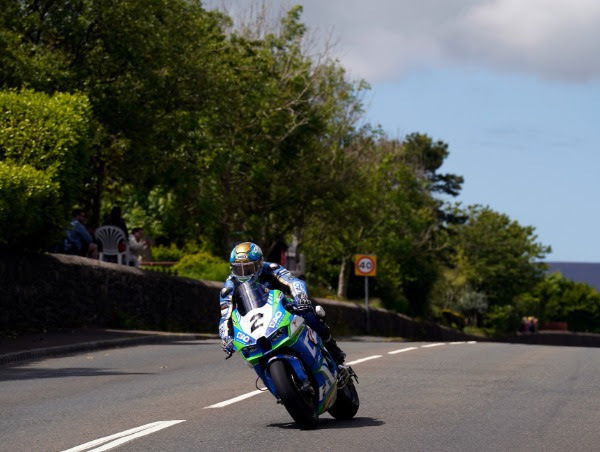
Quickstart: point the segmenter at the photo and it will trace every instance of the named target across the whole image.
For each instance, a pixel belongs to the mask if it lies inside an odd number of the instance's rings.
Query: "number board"
[[[376,276],[377,265],[376,256],[374,255],[355,255],[355,276]]]

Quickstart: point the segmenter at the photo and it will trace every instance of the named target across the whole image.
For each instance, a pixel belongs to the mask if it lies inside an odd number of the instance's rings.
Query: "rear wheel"
[[[357,412],[359,407],[359,397],[353,381],[349,379],[345,386],[338,390],[337,397],[335,403],[328,411],[334,418],[344,420],[353,418]]]
[[[314,392],[306,388],[303,389],[301,384],[297,379],[292,371],[288,369],[287,365],[282,360],[277,360],[269,363],[269,371],[280,398],[287,411],[301,428],[308,429],[315,428],[318,421]]]

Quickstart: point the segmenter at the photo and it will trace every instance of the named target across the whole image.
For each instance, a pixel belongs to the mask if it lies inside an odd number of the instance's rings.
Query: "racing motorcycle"
[[[324,346],[320,337],[307,325],[302,317],[284,309],[291,301],[280,290],[271,290],[260,284],[245,282],[236,288],[235,308],[232,314],[234,337],[234,348],[255,371],[266,387],[286,409],[297,424],[304,429],[315,428],[318,423],[318,416],[327,410],[335,419],[351,419],[359,409],[359,399],[353,380],[359,383],[356,375],[350,366],[338,366]]]

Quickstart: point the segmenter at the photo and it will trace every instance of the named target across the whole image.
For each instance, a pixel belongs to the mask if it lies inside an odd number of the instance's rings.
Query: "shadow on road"
[[[379,419],[375,419],[370,417],[356,417],[350,420],[338,420],[330,418],[320,418],[317,429],[340,429],[366,427],[377,427],[385,424],[385,422]],[[283,429],[292,429],[296,430],[299,428],[297,424],[293,422],[287,422],[285,423],[278,423],[268,424],[268,427],[275,427]]]
[[[108,369],[88,368],[62,368],[58,369],[40,368],[25,368],[14,367],[12,368],[0,368],[0,381],[25,380],[52,378],[79,377],[92,376],[90,377],[116,375],[148,375],[148,373],[128,372],[122,372],[112,371]]]

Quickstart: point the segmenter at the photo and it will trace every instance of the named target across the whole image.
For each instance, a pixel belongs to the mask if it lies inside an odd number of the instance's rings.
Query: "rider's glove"
[[[294,299],[293,303],[289,303],[292,310],[296,312],[304,312],[312,309],[312,305],[308,297],[305,293],[297,295]]]
[[[230,336],[225,336],[222,340],[222,348],[225,353],[228,359],[234,352],[233,338]]]

